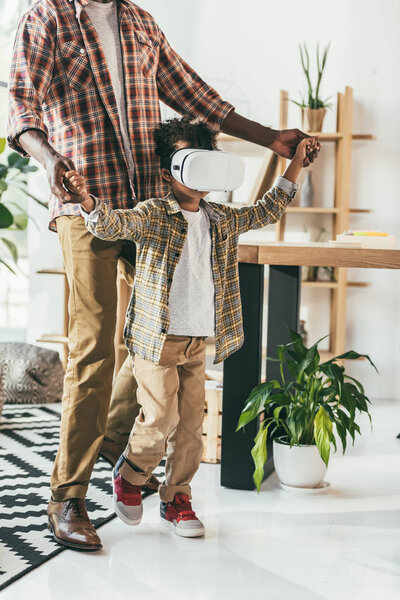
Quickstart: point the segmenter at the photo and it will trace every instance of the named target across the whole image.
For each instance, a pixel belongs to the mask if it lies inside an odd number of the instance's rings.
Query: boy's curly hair
[[[212,150],[216,149],[216,140],[217,132],[213,130],[203,121],[199,119],[192,119],[186,116],[181,118],[172,118],[158,124],[153,131],[153,138],[155,142],[155,154],[160,157],[161,168],[170,169],[171,161],[171,156],[176,149],[177,142],[182,141],[187,142],[190,147]]]

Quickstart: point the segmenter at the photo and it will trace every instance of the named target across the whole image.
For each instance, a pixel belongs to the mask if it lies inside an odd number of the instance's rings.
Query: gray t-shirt
[[[210,224],[208,216],[204,208],[200,207],[198,212],[181,211],[188,223],[187,237],[178,263],[175,270],[171,287],[169,301],[170,323],[168,334],[175,335],[206,337],[215,335],[215,316],[214,299],[215,293],[211,262],[211,245]]]
[[[116,0],[112,0],[106,3],[102,3],[92,0],[88,0],[86,10],[99,37],[105,56],[112,83],[114,93],[118,110],[123,143],[128,165],[128,172],[131,183],[134,181],[134,171],[135,169],[127,123],[126,100],[124,80],[123,66],[118,17],[117,4]]]

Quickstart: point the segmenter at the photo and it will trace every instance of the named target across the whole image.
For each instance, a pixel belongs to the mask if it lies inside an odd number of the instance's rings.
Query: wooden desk
[[[301,266],[321,266],[367,268],[400,269],[400,249],[364,249],[332,246],[320,243],[298,244],[279,242],[264,243],[246,243],[239,246],[239,271],[245,341],[243,347],[224,362],[224,376],[222,430],[221,485],[237,489],[255,489],[252,477],[254,466],[250,453],[257,430],[257,422],[250,423],[245,429],[235,434],[236,426],[245,400],[253,387],[259,383],[261,378],[263,298],[264,282],[264,266],[269,264],[267,355],[273,355],[276,347],[289,341],[287,326],[298,331],[300,300]],[[279,364],[272,362],[267,362],[267,379],[279,378]],[[265,477],[274,470],[272,458],[266,464]],[[272,448],[268,455],[272,457]]]

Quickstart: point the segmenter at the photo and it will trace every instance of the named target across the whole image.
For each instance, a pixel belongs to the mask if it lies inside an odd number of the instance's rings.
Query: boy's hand
[[[294,156],[292,160],[302,164],[300,166],[305,166],[305,162],[308,156],[313,153],[314,158],[317,158],[320,148],[318,137],[304,138],[298,145]]]
[[[83,177],[76,170],[72,170],[65,173],[64,178],[64,184],[71,193],[71,199],[67,202],[80,203],[85,211],[89,213],[94,209],[95,203],[93,199],[89,194],[87,190],[85,181]]]
[[[295,184],[303,167],[307,161],[307,156],[316,151],[318,155],[319,147],[319,142],[317,137],[313,138],[306,138],[301,141],[298,145],[294,156],[287,168],[283,176],[288,180]]]

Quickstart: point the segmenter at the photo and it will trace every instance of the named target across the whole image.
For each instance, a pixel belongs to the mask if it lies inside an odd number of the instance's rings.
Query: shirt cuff
[[[297,183],[294,183],[288,180],[282,176],[278,176],[276,180],[275,179],[274,187],[278,187],[279,188],[283,191],[292,199],[294,198],[298,190],[299,186]]]
[[[93,210],[89,213],[83,210],[82,206],[80,204],[79,206],[80,212],[82,216],[85,220],[85,223],[89,222],[94,223],[96,223],[98,219],[100,202],[98,198],[91,196],[95,202],[95,206]]]

